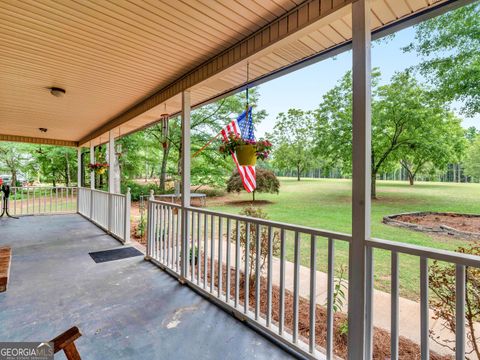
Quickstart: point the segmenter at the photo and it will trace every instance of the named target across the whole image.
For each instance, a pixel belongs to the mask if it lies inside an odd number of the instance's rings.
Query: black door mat
[[[94,252],[88,253],[96,263],[100,263],[118,260],[138,256],[143,256],[142,252],[133,247],[124,247],[120,248]]]

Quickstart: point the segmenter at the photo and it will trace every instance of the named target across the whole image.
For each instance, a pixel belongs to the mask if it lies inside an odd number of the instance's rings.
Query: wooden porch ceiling
[[[246,80],[246,62],[250,63],[250,80],[257,79],[351,40],[351,0],[176,0],[114,1],[94,0],[79,2],[72,1],[30,0],[21,2],[6,0],[0,3],[0,134],[3,140],[13,136],[38,142],[48,139],[64,140],[66,144],[98,144],[108,141],[108,131],[112,129],[117,137],[157,121],[162,112],[177,113],[180,109],[180,92],[187,89],[191,91],[192,105],[202,103],[242,85]],[[377,30],[424,10],[446,4],[449,0],[372,0],[372,30]],[[62,98],[53,97],[47,88],[52,86],[64,88],[67,94]],[[48,128],[45,134],[38,128]]]

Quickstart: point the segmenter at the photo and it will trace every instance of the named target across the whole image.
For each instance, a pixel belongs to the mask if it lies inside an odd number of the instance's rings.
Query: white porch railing
[[[303,355],[312,358],[323,357],[316,346],[316,301],[309,302],[308,336],[299,330],[300,292],[300,285],[305,283],[304,279],[300,279],[300,256],[309,258],[310,276],[308,283],[310,298],[316,299],[316,265],[320,256],[316,246],[323,240],[328,248],[328,267],[327,330],[327,352],[333,359],[333,326],[334,248],[337,241],[349,243],[352,238],[348,235],[324,231],[266,220],[227,214],[191,207],[185,208],[187,241],[182,245],[181,239],[182,209],[180,205],[156,201],[149,201],[147,255],[153,262],[173,275],[182,278],[190,285],[233,313],[238,317],[247,321],[277,341],[287,344]],[[286,242],[294,242],[294,257],[293,292],[286,289]],[[278,248],[280,267],[274,267],[274,248]],[[266,253],[265,271],[261,272],[261,258]],[[278,298],[278,308],[273,308],[273,297]],[[189,254],[188,261],[183,262],[183,253]],[[274,286],[274,278],[278,279],[279,286]],[[292,306],[287,308],[287,297]],[[275,274],[274,269],[280,269]]]
[[[239,318],[248,322],[259,331],[308,358],[334,359],[334,265],[336,244],[349,247],[352,236],[304,227],[190,207],[183,209],[180,205],[150,200],[148,204],[147,257],[155,264],[187,284]],[[422,359],[429,359],[429,325],[428,260],[439,260],[456,266],[456,315],[459,326],[456,332],[456,359],[465,359],[465,272],[467,266],[480,267],[480,257],[381,240],[368,240],[366,244],[367,279],[366,284],[366,359],[372,359],[373,311],[373,249],[389,250],[392,256],[391,289],[391,359],[398,359],[399,343],[399,253],[408,254],[419,258],[420,285],[421,347]],[[317,316],[318,302],[309,300],[317,298],[317,263],[322,261],[327,265],[327,287],[325,316],[322,320]],[[293,284],[286,284],[286,242],[293,243]],[[310,265],[309,279],[299,276],[301,258]],[[326,321],[326,333],[318,334],[315,327],[318,321]],[[308,325],[299,328],[300,315],[308,314]],[[317,336],[325,336],[322,343],[326,344],[324,349],[317,346]],[[260,271],[262,254],[266,254],[266,265],[264,271]],[[308,298],[300,296],[300,286],[307,287]],[[278,307],[273,307],[273,298],[277,299]],[[182,242],[182,225],[186,236]],[[279,253],[274,256],[274,249],[278,246]],[[277,260],[281,266],[272,266]]]
[[[9,202],[9,214],[14,216],[31,215],[37,215],[57,213],[69,213],[76,212],[77,208],[77,187],[11,187]],[[2,201],[4,201],[3,196],[2,192]]]
[[[78,212],[120,240],[125,243],[130,241],[130,221],[131,197],[129,188],[126,195],[109,193],[104,191],[86,188],[79,188],[78,207]]]

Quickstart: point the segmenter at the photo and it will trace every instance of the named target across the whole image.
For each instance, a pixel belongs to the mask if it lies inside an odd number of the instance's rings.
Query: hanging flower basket
[[[223,144],[219,147],[219,151],[225,157],[229,156],[234,153],[236,154],[239,164],[243,166],[255,166],[257,159],[266,160],[271,152],[272,144],[267,140],[261,139],[257,141],[253,140],[246,140],[241,138],[240,136],[233,133],[229,133],[228,138],[223,140]]]
[[[256,149],[255,145],[247,144],[249,145],[241,145],[237,146],[236,151],[237,159],[240,165],[245,166],[255,166],[257,158],[256,153]]]
[[[95,173],[100,174],[100,175],[105,173],[109,166],[108,163],[92,163],[94,164],[89,164],[88,166],[90,170],[95,171]]]

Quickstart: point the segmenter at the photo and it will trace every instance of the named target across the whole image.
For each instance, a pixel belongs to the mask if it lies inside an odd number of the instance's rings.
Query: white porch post
[[[95,149],[94,145],[91,144],[90,147],[90,164],[96,163],[95,162]],[[91,189],[95,189],[95,174],[94,170],[91,170],[90,173],[90,187]]]
[[[79,212],[80,198],[80,188],[82,185],[82,149],[81,147],[77,147],[77,212]]]
[[[186,207],[190,207],[190,164],[191,158],[190,149],[191,151],[190,142],[190,115],[191,110],[190,95],[190,91],[184,91],[182,94],[182,110],[181,117],[182,139],[181,147],[182,146],[181,186],[182,226],[181,231],[182,247],[181,245],[182,251],[181,275],[182,279],[186,277],[187,273],[188,257],[188,232],[189,224]]]
[[[107,147],[108,165],[109,165],[108,170],[108,189],[109,193],[114,193],[115,191],[115,184],[114,186],[115,180],[115,140],[113,131],[109,131],[109,142]]]
[[[365,239],[370,238],[371,186],[371,70],[370,50],[371,42],[370,15],[370,0],[357,0],[352,3],[353,59],[353,131],[352,156],[353,168],[352,177],[353,181],[352,188],[352,240],[349,251],[349,297],[348,302],[349,306],[348,323],[349,332],[348,341],[348,356],[349,360],[363,359],[371,355],[366,353],[369,348],[365,334],[366,330],[366,292],[365,288],[366,282],[366,258]]]
[[[93,191],[95,188],[95,174],[94,170],[90,170],[90,190],[91,188],[90,195],[90,219],[93,219],[93,215],[94,201],[93,202],[94,195]],[[90,164],[96,163],[95,162],[95,148],[93,144],[91,144],[90,147]]]

